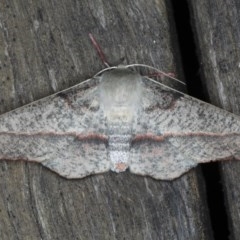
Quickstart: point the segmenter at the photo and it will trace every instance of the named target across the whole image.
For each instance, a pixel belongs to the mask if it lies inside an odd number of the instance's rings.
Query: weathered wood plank
[[[220,0],[206,1],[208,0],[199,1],[189,0],[195,34],[200,59],[202,66],[201,71],[205,85],[209,94],[209,98],[212,103],[238,115],[240,114],[240,83],[239,79],[240,71],[239,65],[240,61],[240,33],[239,29],[240,17],[240,6],[239,1],[235,0],[227,1]],[[240,231],[240,204],[239,200],[240,190],[239,179],[240,167],[240,163],[235,161],[220,164],[222,179],[224,189],[227,209],[231,234],[232,239],[239,239]]]
[[[111,63],[143,63],[154,66],[167,72],[179,72],[180,66],[177,54],[178,50],[173,38],[174,27],[171,22],[171,17],[169,1],[96,1],[57,1],[53,0],[29,1],[17,1],[11,0],[0,2],[1,24],[0,38],[2,43],[0,47],[1,66],[0,111],[4,112],[75,84],[92,76],[103,67],[88,37],[89,31],[95,35]],[[204,194],[204,184],[199,170],[194,170],[172,182],[156,181],[150,178],[132,175],[127,172],[120,174],[109,173],[72,181],[64,179],[37,164],[18,162],[0,162],[0,210],[0,231],[1,239],[211,239],[211,232]],[[125,61],[120,62],[123,56]]]

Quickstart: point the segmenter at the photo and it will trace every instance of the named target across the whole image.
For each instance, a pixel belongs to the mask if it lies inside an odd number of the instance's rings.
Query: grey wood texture
[[[169,1],[145,1],[141,0],[133,1],[76,1],[72,0],[58,1],[51,0],[29,1],[12,0],[0,2],[0,58],[1,62],[0,79],[0,113],[5,112],[78,83],[90,77],[103,68],[102,64],[89,40],[88,33],[92,33],[98,40],[111,64],[128,63],[144,63],[158,68],[166,72],[176,72],[181,79],[181,65],[179,61],[177,41]],[[136,176],[127,172],[119,174],[109,173],[93,176],[78,180],[67,180],[37,164],[21,162],[6,162],[0,162],[0,239],[7,239],[212,239],[211,228],[206,205],[204,183],[199,169],[193,170],[174,181],[157,181],[147,177]]]
[[[227,1],[219,0],[214,0],[210,1],[206,0],[200,1],[188,0],[191,13],[192,24],[195,33],[196,45],[198,48],[198,53],[201,64],[201,72],[207,92],[209,96],[210,102],[216,105],[234,113],[240,115],[240,82],[239,78],[240,72],[240,56],[240,2],[236,0]],[[239,179],[240,173],[240,163],[236,161],[226,162],[220,164],[222,182],[224,189],[225,203],[227,211],[231,239],[239,239],[240,233],[240,200],[239,202],[240,190]]]

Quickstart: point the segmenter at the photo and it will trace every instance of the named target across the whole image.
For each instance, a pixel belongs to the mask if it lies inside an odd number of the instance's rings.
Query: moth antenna
[[[161,74],[170,78],[173,79],[173,80],[178,82],[184,85],[186,85],[184,82],[174,77],[173,77],[166,73],[156,68],[152,67],[148,65],[142,64],[131,64],[126,66],[127,68],[132,67],[143,67],[151,69],[157,72],[157,73],[161,73]]]
[[[110,66],[107,60],[106,61],[106,57],[100,46],[97,42],[93,35],[90,33],[89,32],[89,37],[93,45],[97,51],[98,54],[104,65],[108,68],[110,67]]]
[[[148,77],[146,77],[147,79],[155,83],[160,85],[173,91],[178,93],[186,95],[186,93],[179,91],[173,88],[168,86],[153,79]],[[184,85],[186,84],[184,83],[183,83]]]
[[[94,77],[98,77],[97,76],[102,74],[103,72],[107,71],[118,68],[119,67],[114,66],[112,67],[108,67],[104,69],[103,69],[94,75]]]
[[[106,57],[100,46],[97,42],[94,36],[90,33],[89,32],[89,37],[93,45],[97,51],[98,54],[103,63],[107,68],[106,68],[102,70],[93,76],[95,77],[101,74],[106,71],[117,68],[118,67],[111,67],[107,60],[106,61]],[[159,69],[152,67],[148,65],[142,64],[129,64],[131,65],[127,65],[126,68],[135,67],[143,67],[151,69],[157,72],[157,73],[161,73],[161,74],[170,78],[184,85],[187,85],[184,82],[172,76],[171,75],[159,70]]]

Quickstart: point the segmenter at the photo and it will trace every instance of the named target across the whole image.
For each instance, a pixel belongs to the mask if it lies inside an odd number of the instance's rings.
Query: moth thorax
[[[116,107],[114,108],[108,109],[105,113],[106,117],[108,122],[113,123],[113,124],[118,122],[121,123],[130,123],[132,122],[134,113],[131,110],[131,108],[123,107]]]

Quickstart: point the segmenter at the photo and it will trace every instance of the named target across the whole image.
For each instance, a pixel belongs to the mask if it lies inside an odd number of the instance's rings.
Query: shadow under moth
[[[109,68],[99,76],[94,77],[68,89],[4,114],[0,116],[0,160],[22,160],[38,162],[62,176],[68,178],[81,178],[93,174],[102,173],[111,170],[117,172],[122,172],[128,168],[132,173],[151,176],[156,179],[170,180],[178,177],[200,163],[219,160],[233,159],[240,159],[240,117],[186,95],[130,70],[126,67]]]

